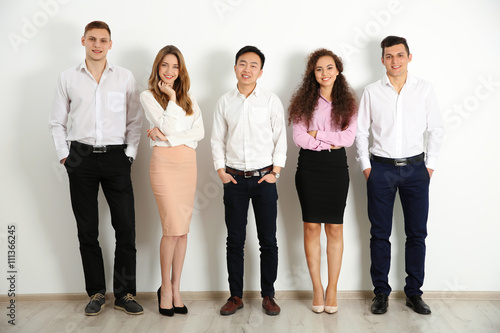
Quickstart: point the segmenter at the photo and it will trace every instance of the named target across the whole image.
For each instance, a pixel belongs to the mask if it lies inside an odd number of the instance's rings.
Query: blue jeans
[[[234,176],[238,184],[229,183],[224,185],[225,220],[227,228],[227,238],[226,249],[228,276],[231,296],[243,297],[244,247],[246,236],[247,217],[250,199],[251,199],[255,217],[260,249],[261,293],[262,297],[269,296],[274,297],[274,283],[277,277],[278,251],[276,235],[277,202],[278,198],[276,184],[264,182],[258,184],[259,177],[244,178],[243,176]]]
[[[370,271],[375,294],[383,293],[389,295],[391,291],[388,279],[391,257],[391,245],[389,238],[391,234],[393,217],[393,209],[396,193],[398,189],[403,211],[406,237],[405,250],[405,268],[407,275],[404,290],[408,297],[422,294],[421,288],[424,280],[425,253],[426,253],[425,239],[427,235],[427,223],[429,203],[429,175],[424,161],[404,166],[396,166],[381,163],[371,160],[372,169],[367,182],[368,208],[368,214],[371,224],[371,238],[370,242],[371,258],[371,267]]]

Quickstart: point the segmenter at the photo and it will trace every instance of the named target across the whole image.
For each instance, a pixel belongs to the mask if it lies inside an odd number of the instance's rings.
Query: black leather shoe
[[[426,315],[427,314],[431,314],[431,312],[430,308],[423,300],[421,296],[422,295],[413,295],[415,296],[407,297],[406,300],[406,305],[411,308],[417,313]]]
[[[373,302],[371,306],[371,312],[374,314],[383,314],[387,312],[388,304],[388,296],[382,293],[378,293],[372,301]]]
[[[158,301],[158,305],[159,313],[165,316],[169,316],[170,317],[174,316],[174,307],[173,307],[169,309],[164,309],[160,307],[161,299],[161,285],[157,292]],[[186,308],[186,312],[187,314],[187,310]]]

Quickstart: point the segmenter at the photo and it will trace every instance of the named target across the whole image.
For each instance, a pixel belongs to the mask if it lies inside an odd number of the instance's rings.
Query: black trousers
[[[99,185],[101,185],[110,209],[112,225],[115,231],[116,245],[115,252],[113,289],[115,297],[119,298],[129,293],[136,295],[136,263],[134,198],[130,173],[131,165],[123,149],[113,150],[103,153],[94,153],[87,147],[73,142],[65,165],[68,172],[72,207],[77,224],[80,251],[82,259],[87,293],[91,296],[96,293],[105,293],[106,287],[103,258],[98,239],[98,198]]]

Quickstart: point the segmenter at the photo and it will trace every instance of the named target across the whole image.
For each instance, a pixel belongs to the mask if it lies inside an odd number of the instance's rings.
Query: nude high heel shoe
[[[338,306],[324,306],[324,311],[329,314],[333,314],[337,312],[338,310]]]
[[[312,311],[316,313],[321,313],[325,311],[325,307],[324,305],[320,305],[316,306],[317,305],[312,305]]]

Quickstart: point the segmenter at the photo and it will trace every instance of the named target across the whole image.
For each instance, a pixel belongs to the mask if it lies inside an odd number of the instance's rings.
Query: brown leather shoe
[[[221,315],[229,315],[233,314],[244,306],[243,303],[242,299],[240,297],[232,296],[231,296],[227,301],[225,305],[221,307],[220,312]]]
[[[264,309],[266,314],[269,315],[278,315],[280,312],[280,308],[275,301],[273,297],[267,296],[265,297],[264,297],[262,302],[262,306]]]

